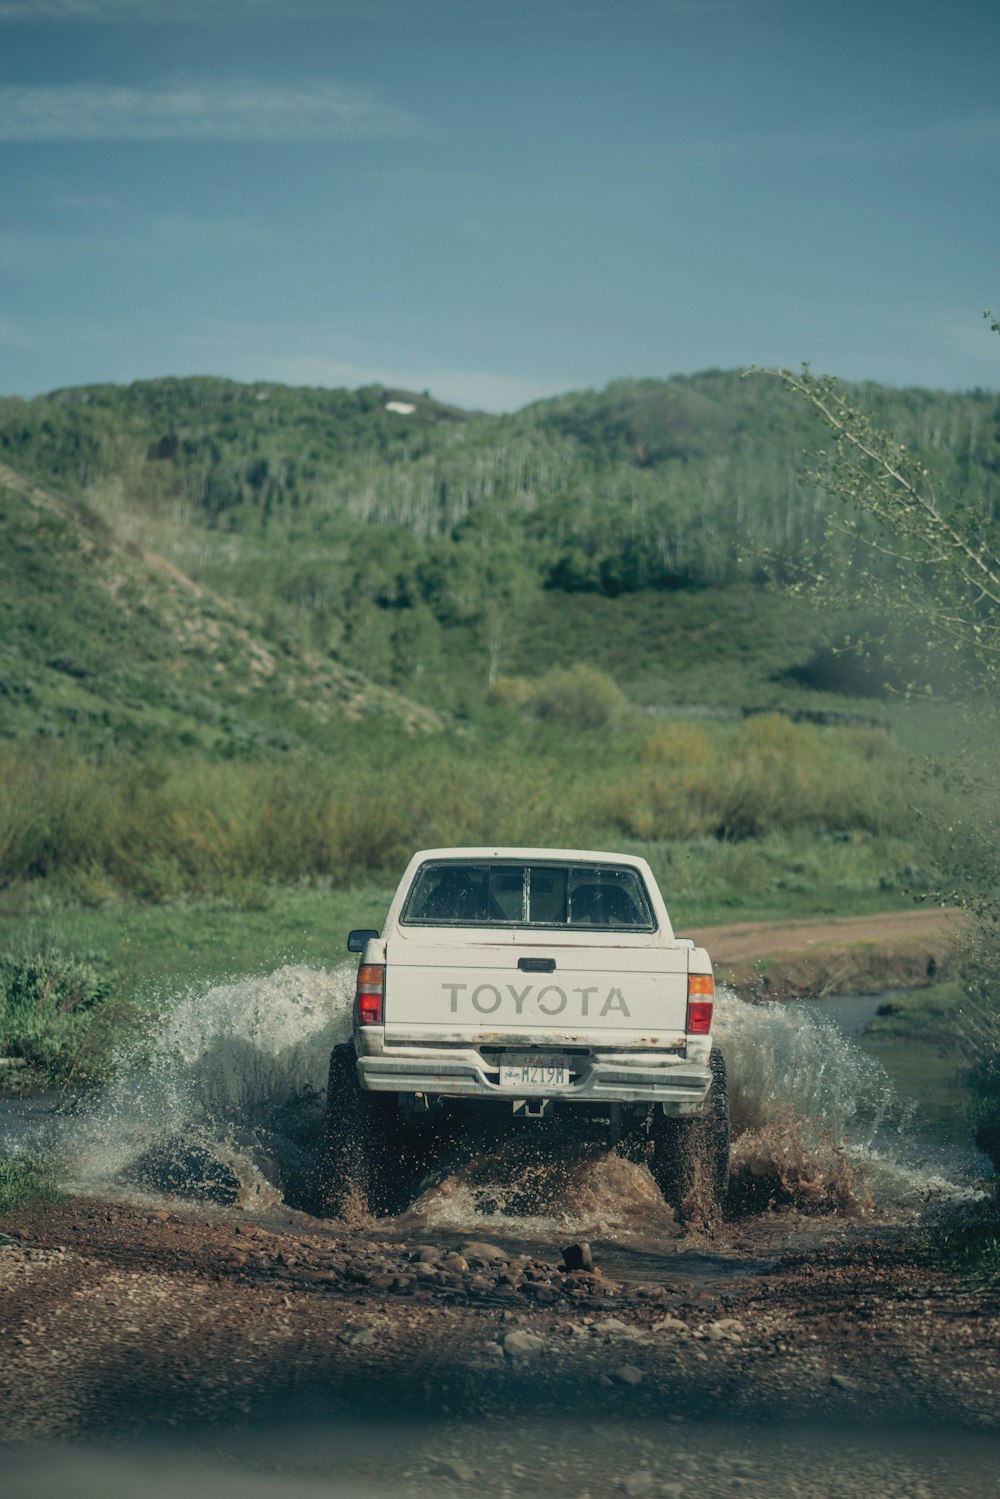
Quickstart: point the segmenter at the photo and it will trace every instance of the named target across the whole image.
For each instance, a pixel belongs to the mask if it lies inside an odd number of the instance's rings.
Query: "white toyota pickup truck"
[[[334,1049],[330,1069],[324,1175],[326,1210],[335,1216],[353,1195],[378,1213],[399,1209],[444,1137],[456,1138],[471,1109],[527,1121],[571,1113],[583,1129],[647,1164],[666,1199],[681,1215],[692,1198],[722,1200],[729,1170],[729,1118],[725,1063],[712,1041],[714,983],[709,955],[687,938],[677,937],[649,866],[642,858],[612,853],[532,848],[449,848],[415,853],[393,898],[382,931],[351,931],[348,949],[360,954],[352,1041]]]

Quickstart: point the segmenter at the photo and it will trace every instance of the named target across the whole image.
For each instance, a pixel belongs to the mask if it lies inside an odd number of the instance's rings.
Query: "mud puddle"
[[[554,1133],[536,1125],[502,1131],[492,1143],[473,1134],[418,1187],[408,1211],[396,1219],[332,1225],[339,1236],[452,1245],[461,1238],[492,1238],[517,1255],[542,1255],[558,1264],[564,1245],[584,1239],[594,1245],[610,1275],[649,1282],[680,1275],[710,1279],[758,1273],[790,1248],[809,1246],[877,1224],[908,1222],[934,1205],[973,1195],[986,1162],[972,1150],[940,1149],[913,1133],[914,1107],[894,1088],[887,1073],[819,1006],[746,1003],[723,990],[718,1001],[717,1034],[729,1062],[734,1139],[729,1218],[682,1229],[662,1200],[646,1167],[575,1138],[572,1124]],[[120,1057],[116,1080],[99,1094],[53,1116],[48,1101],[22,1100],[1,1125],[26,1147],[49,1149],[69,1190],[155,1204],[177,1202],[269,1226],[293,1220],[327,1231],[304,1213],[314,1193],[331,1046],[349,1036],[354,970],[346,965],[332,973],[299,966],[181,997],[140,1047]]]

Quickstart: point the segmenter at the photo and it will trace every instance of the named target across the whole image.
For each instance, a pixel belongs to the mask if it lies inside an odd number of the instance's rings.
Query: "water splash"
[[[913,1208],[932,1201],[960,1200],[979,1195],[973,1181],[981,1172],[981,1163],[973,1151],[949,1150],[917,1140],[912,1127],[918,1103],[901,1099],[884,1068],[824,1016],[818,1002],[748,1004],[724,988],[717,995],[716,1036],[727,1056],[734,1135],[734,1171],[775,1180],[786,1199],[804,1207],[825,1205],[830,1211]]]
[[[771,1002],[748,1004],[724,988],[717,995],[715,1037],[727,1056],[734,1132],[784,1122],[790,1116],[801,1122],[802,1128],[815,1139],[822,1134],[858,1145],[870,1145],[878,1136],[905,1132],[913,1108],[902,1103],[882,1065],[853,1044],[833,1022],[824,1018],[818,1005]]]
[[[570,1135],[562,1132],[557,1146],[551,1136],[541,1143],[523,1132],[451,1169],[445,1168],[412,1205],[409,1216],[427,1228],[468,1227],[487,1220],[491,1229],[544,1238],[555,1234],[616,1238],[636,1232],[669,1236],[675,1227],[674,1217],[646,1168],[611,1151],[573,1141]]]
[[[330,1050],[349,1036],[355,968],[347,963],[332,973],[301,966],[188,994],[165,1010],[142,1043],[120,1056],[116,1080],[65,1122],[56,1145],[68,1186],[78,1190],[180,1190],[225,1201],[306,1203],[320,1135]],[[882,1068],[810,1005],[748,1004],[723,989],[717,1001],[717,1037],[728,1058],[735,1138],[734,1167],[794,1184],[788,1199],[804,1206],[826,1197],[828,1210],[844,1211],[850,1199],[863,1208],[870,1197],[887,1210],[937,1197],[967,1196],[970,1190],[932,1149],[920,1158],[907,1131],[908,1114]],[[518,1220],[523,1227],[627,1231],[642,1218],[667,1213],[645,1168],[572,1138],[560,1145],[532,1134],[501,1141],[497,1149],[460,1154],[442,1166],[413,1207],[426,1224]]]
[[[301,966],[286,966],[271,974],[190,993],[163,1013],[151,1034],[119,1055],[116,1080],[82,1108],[61,1131],[60,1151],[72,1188],[96,1190],[122,1184],[195,1190],[227,1200],[285,1192],[311,1168],[310,1144],[317,1131],[331,1048],[349,1036],[354,967],[347,963],[332,973]]]

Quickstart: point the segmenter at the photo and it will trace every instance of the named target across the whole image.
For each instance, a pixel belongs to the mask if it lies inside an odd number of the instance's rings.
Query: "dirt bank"
[[[689,933],[711,953],[719,977],[742,993],[764,995],[770,998],[793,998],[830,993],[874,993],[893,988],[919,988],[948,973],[956,940],[969,918],[955,908],[922,907],[912,910],[858,917],[746,923],[700,928]]]

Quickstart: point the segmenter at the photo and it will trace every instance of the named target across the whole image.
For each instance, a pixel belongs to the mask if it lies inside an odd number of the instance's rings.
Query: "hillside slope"
[[[90,745],[191,745],[224,752],[254,745],[286,746],[299,740],[321,744],[325,727],[337,718],[384,712],[411,727],[433,728],[437,716],[329,660],[297,649],[294,642],[268,637],[245,609],[197,584],[168,560],[133,542],[122,542],[92,509],[72,502],[0,464],[0,734],[7,738],[31,731]]]

